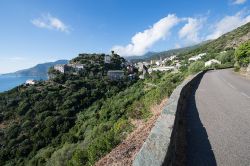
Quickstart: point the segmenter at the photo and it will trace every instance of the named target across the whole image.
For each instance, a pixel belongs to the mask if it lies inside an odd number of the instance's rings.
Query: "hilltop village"
[[[206,57],[207,53],[200,53],[200,54],[190,57],[187,62],[187,60],[182,60],[176,55],[171,55],[171,56],[164,59],[161,58],[158,60],[143,61],[134,63],[129,61],[124,60],[121,65],[121,69],[117,70],[109,70],[103,75],[105,75],[111,80],[118,80],[122,79],[126,77],[130,79],[134,79],[138,76],[140,79],[144,79],[146,75],[146,74],[150,74],[154,71],[158,71],[162,72],[165,71],[169,71],[178,72],[182,67],[186,67],[190,64],[197,61],[204,61],[205,57]],[[79,61],[77,62],[71,61],[67,64],[58,64],[53,67],[53,70],[62,73],[62,74],[69,73],[76,75],[86,70],[86,63],[84,64]],[[103,62],[95,62],[92,60],[89,61],[90,64],[98,66],[102,63],[106,65],[108,65],[112,63],[112,58],[116,55],[113,50],[110,55],[101,55],[105,58],[103,58]],[[213,65],[221,65],[221,61],[217,60],[218,58],[216,59],[210,59],[206,61],[205,62],[204,67],[210,67]],[[225,51],[219,53],[219,55],[222,55],[228,53]],[[50,78],[53,78],[53,74],[50,74]],[[79,54],[79,56],[84,56],[84,54]]]

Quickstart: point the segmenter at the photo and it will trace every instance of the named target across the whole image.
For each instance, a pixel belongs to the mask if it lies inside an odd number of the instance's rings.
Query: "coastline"
[[[5,75],[0,75],[0,93],[2,93],[12,89],[18,86],[23,84],[24,83],[28,80],[30,79],[35,80],[48,80],[48,77],[46,76],[21,76],[11,75],[7,75],[3,74]]]

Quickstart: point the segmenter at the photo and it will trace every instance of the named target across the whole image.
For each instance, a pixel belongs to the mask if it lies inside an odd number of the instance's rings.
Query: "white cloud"
[[[250,20],[250,15],[246,15],[243,11],[241,11],[232,16],[226,16],[216,23],[214,27],[214,31],[205,38],[210,39],[215,39],[226,33],[235,29],[249,22]]]
[[[199,36],[199,32],[202,27],[202,26],[204,19],[205,18],[199,18],[201,19],[195,18],[188,18],[184,20],[187,20],[187,23],[181,28],[179,32],[179,36],[180,38],[185,40],[190,44],[192,44],[200,42],[201,40]]]
[[[34,25],[39,28],[53,29],[56,30],[63,32],[69,33],[69,31],[70,31],[68,26],[64,24],[61,20],[57,18],[52,16],[48,13],[49,14],[43,15],[40,17],[36,19],[34,19],[30,22]]]
[[[123,56],[138,55],[142,55],[146,53],[150,47],[154,45],[157,41],[165,39],[168,35],[169,34],[171,29],[180,22],[180,19],[173,14],[169,14],[168,16],[163,18],[157,22],[150,28],[136,34],[132,37],[131,42],[131,43],[126,46],[115,46],[111,49],[113,50],[117,53]]]
[[[235,4],[239,5],[237,4],[243,4],[248,0],[236,0],[232,3]]]

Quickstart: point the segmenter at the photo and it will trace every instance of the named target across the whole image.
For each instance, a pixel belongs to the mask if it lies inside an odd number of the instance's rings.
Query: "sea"
[[[20,85],[24,83],[28,80],[30,79],[35,80],[46,80],[49,78],[45,76],[21,76],[5,75],[0,75],[0,93],[3,92],[10,90],[15,87]]]

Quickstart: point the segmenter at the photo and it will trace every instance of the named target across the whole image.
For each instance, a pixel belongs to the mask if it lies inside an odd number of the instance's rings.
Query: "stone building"
[[[122,70],[109,70],[107,74],[109,79],[112,80],[117,80],[125,78],[124,77],[124,71]]]
[[[66,65],[64,64],[58,64],[54,66],[54,70],[58,71],[62,73],[65,73],[66,69]]]
[[[104,60],[104,62],[109,64],[111,61],[111,57],[109,55],[105,55]]]

